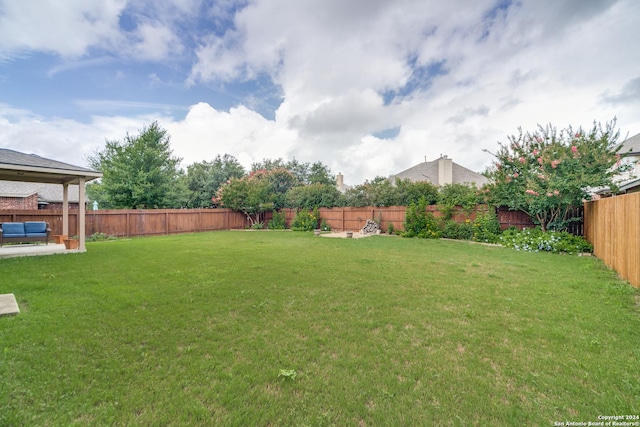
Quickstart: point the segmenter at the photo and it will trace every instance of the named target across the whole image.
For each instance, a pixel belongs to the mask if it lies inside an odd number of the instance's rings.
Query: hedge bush
[[[500,243],[504,246],[516,249],[520,251],[537,252],[543,251],[555,253],[566,253],[570,254],[588,252],[592,252],[593,248],[591,244],[581,237],[573,235],[567,232],[549,231],[544,232],[539,228],[535,228],[520,230],[514,228],[510,228],[503,233],[500,238]]]

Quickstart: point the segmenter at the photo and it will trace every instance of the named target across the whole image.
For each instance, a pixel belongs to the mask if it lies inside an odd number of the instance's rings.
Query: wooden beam
[[[85,223],[86,206],[85,197],[85,178],[79,178],[79,204],[78,223],[79,245],[79,252],[86,252],[85,241],[86,228]]]
[[[68,236],[69,236],[69,207],[68,192],[68,188],[69,184],[63,184],[63,230],[62,234]]]

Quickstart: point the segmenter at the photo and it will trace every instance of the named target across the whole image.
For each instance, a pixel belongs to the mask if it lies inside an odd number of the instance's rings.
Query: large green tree
[[[291,188],[286,194],[286,206],[292,208],[305,209],[310,210],[315,208],[324,207],[330,208],[341,205],[341,194],[335,185],[319,183],[312,183],[312,184]]]
[[[616,187],[616,176],[625,171],[629,167],[621,162],[617,153],[619,133],[615,128],[615,120],[603,126],[595,123],[590,130],[567,128],[558,132],[554,126],[539,127],[536,132],[526,132],[520,131],[518,135],[508,137],[508,143],[500,145],[493,164],[487,172],[493,183],[486,188],[490,202],[525,212],[544,230],[551,229],[563,229],[571,221],[576,219],[571,216],[572,208],[580,205],[591,198],[591,191],[599,187]]]
[[[286,169],[278,168],[271,170],[262,170],[253,171],[240,178],[232,178],[223,185],[212,199],[215,204],[242,212],[246,215],[252,225],[259,223],[264,212],[283,207],[286,192],[297,184],[297,178]]]
[[[253,163],[251,169],[252,172],[263,170],[285,169],[292,173],[298,180],[298,185],[303,185],[317,183],[336,185],[336,181],[329,167],[321,162],[316,162],[312,164],[308,162],[301,162],[295,159],[286,162],[281,158],[277,159],[263,159],[262,161]]]
[[[477,204],[481,203],[483,199],[474,185],[458,184],[447,184],[439,188],[437,203],[446,207],[447,209],[451,209],[456,206],[462,206],[465,210],[469,211],[475,208]]]
[[[408,206],[417,203],[424,198],[429,205],[436,203],[438,196],[438,188],[434,185],[427,181],[423,181],[413,182],[408,179],[401,180],[397,178],[395,182],[396,196],[395,204],[399,206]]]
[[[316,162],[311,165],[309,169],[309,173],[307,182],[310,184],[321,184],[334,186],[335,188],[336,182],[335,176],[332,175],[329,167],[321,162]]]
[[[274,209],[280,209],[286,206],[286,195],[289,190],[300,185],[298,178],[291,172],[287,169],[281,168],[277,168],[269,171],[263,170],[262,172],[266,175],[269,186],[270,196]]]
[[[427,201],[427,204],[434,204],[438,196],[438,191],[436,187],[428,182],[412,182],[407,179],[404,180],[396,179],[393,184],[389,179],[379,176],[370,181],[365,181],[365,183],[353,187],[347,190],[344,195],[344,203],[348,206],[358,207],[363,206],[408,206],[413,203],[416,203],[423,198]]]
[[[91,167],[102,172],[103,176],[97,188],[92,190],[101,206],[108,208],[158,208],[175,207],[179,201],[172,189],[176,187],[179,174],[178,166],[181,160],[173,155],[170,146],[170,137],[165,129],[161,128],[156,121],[143,128],[139,135],[126,135],[123,141],[107,141],[105,148],[88,159]]]
[[[218,155],[212,162],[205,161],[193,163],[187,167],[186,181],[187,189],[187,206],[193,208],[210,207],[212,203],[211,195],[216,193],[220,186],[232,178],[239,178],[245,175],[244,168],[234,156],[225,153],[223,156]]]

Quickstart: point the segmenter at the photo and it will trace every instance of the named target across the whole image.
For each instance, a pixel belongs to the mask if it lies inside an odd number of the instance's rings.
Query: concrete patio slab
[[[5,258],[27,256],[49,255],[54,254],[79,253],[79,250],[67,250],[64,244],[58,244],[50,243],[47,245],[24,244],[12,245],[4,245],[0,250],[0,258]]]
[[[18,314],[20,311],[16,300],[14,294],[0,294],[0,316],[13,315]]]

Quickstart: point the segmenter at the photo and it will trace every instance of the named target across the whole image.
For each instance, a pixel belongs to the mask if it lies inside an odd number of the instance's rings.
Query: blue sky
[[[104,147],[105,140],[120,139],[155,120],[169,131],[174,154],[183,158],[183,166],[229,152],[247,166],[266,157],[326,162],[334,173],[343,172],[347,185],[397,173],[420,162],[446,154],[464,166],[481,172],[491,161],[490,151],[520,128],[533,129],[539,124],[586,126],[615,118],[623,136],[640,133],[640,50],[637,46],[640,3],[633,0],[606,1],[588,0],[491,0],[465,1],[411,0],[237,1],[65,0],[0,1],[0,146],[82,165],[87,156]]]

